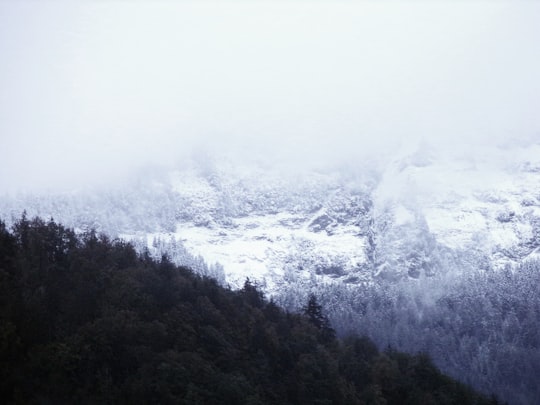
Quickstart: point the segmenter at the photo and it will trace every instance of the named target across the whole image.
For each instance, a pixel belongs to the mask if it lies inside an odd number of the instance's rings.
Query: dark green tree
[[[310,294],[306,305],[303,309],[303,313],[307,316],[309,321],[319,330],[324,341],[329,341],[335,338],[335,332],[331,325],[327,316],[323,312],[322,306],[318,302],[316,297],[314,294]]]
[[[241,291],[243,297],[248,304],[258,308],[262,308],[265,304],[264,300],[264,296],[262,292],[252,283],[249,278],[246,278],[244,285]]]

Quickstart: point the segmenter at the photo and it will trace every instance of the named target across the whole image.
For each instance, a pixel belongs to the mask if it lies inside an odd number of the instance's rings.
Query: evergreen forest
[[[311,294],[299,312],[287,312],[265,297],[249,280],[237,291],[222,286],[212,278],[194,274],[190,269],[174,265],[166,255],[157,261],[147,253],[137,253],[131,244],[91,232],[79,234],[51,220],[29,219],[24,215],[9,228],[0,221],[0,400],[8,404],[280,404],[498,404],[497,400],[475,392],[467,386],[441,373],[426,354],[407,355],[388,347],[381,351],[369,338],[351,335],[338,338],[316,296]]]

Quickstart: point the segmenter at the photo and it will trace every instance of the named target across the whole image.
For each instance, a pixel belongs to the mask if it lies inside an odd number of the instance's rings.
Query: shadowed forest
[[[176,266],[165,256],[158,261],[145,254],[138,254],[130,244],[88,232],[80,236],[52,220],[28,219],[24,216],[9,229],[0,221],[0,395],[4,403],[57,404],[67,403],[256,404],[497,404],[496,399],[485,397],[439,372],[426,355],[405,355],[389,348],[381,352],[368,338],[352,336],[338,340],[316,296],[310,295],[300,314],[287,312],[265,299],[260,291],[247,280],[242,290],[236,291],[221,287],[213,279],[196,275],[189,269]]]

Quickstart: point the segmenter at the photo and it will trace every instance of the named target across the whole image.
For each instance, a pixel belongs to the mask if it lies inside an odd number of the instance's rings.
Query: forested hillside
[[[308,285],[297,282],[275,299],[279,305],[293,311],[301,308],[307,296],[306,290],[315,293],[339,335],[346,335],[352,331],[370,337],[380,348],[389,346],[408,353],[427,352],[437,366],[446,373],[486,393],[496,392],[498,397],[512,404],[530,405],[540,403],[540,388],[538,381],[540,370],[540,260],[530,260],[515,268],[498,271],[477,270],[460,276],[449,275],[395,283],[385,282],[363,286],[330,284]]]
[[[337,340],[321,307],[313,295],[304,306],[302,314],[289,314],[267,300],[248,280],[240,291],[222,288],[212,279],[194,275],[189,269],[175,266],[165,256],[159,262],[146,255],[138,255],[130,244],[90,232],[80,236],[53,221],[29,220],[23,216],[10,230],[0,221],[0,394],[3,403],[65,403],[258,404],[496,404],[496,400],[483,397],[439,372],[425,355],[408,356],[389,349],[381,353],[368,338],[351,337]]]

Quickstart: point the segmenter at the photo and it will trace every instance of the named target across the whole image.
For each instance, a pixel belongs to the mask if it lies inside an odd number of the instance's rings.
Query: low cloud
[[[480,148],[483,143],[524,137],[540,139],[540,51],[538,47],[540,4],[532,2],[290,2],[128,2],[27,3],[7,0],[0,4],[0,52],[4,57],[0,69],[0,135],[1,139],[0,190],[67,188],[121,178],[142,165],[155,164],[173,165],[201,147],[241,159],[256,155],[308,165],[319,162],[374,157],[393,147],[423,139],[435,144],[466,148],[473,144]]]

